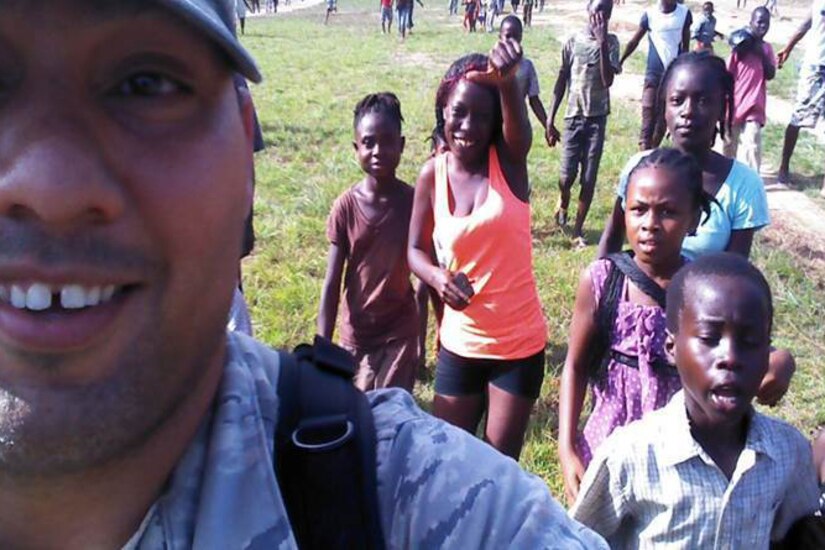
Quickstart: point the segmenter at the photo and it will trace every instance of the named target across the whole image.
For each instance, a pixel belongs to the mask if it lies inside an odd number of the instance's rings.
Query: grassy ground
[[[326,257],[325,219],[334,198],[361,176],[352,151],[351,108],[367,92],[390,90],[399,95],[406,121],[407,148],[398,174],[412,184],[430,149],[426,140],[433,124],[433,97],[437,83],[451,61],[463,53],[489,50],[494,38],[486,34],[466,35],[460,31],[460,19],[446,17],[446,2],[415,8],[416,30],[406,43],[380,34],[377,4],[363,0],[344,0],[329,26],[322,26],[322,7],[316,7],[281,18],[248,20],[244,41],[259,60],[267,82],[253,89],[268,148],[258,156],[256,222],[259,239],[256,254],[245,264],[245,284],[252,307],[258,336],[274,346],[289,347],[314,335],[316,314]],[[535,265],[540,294],[550,324],[547,375],[523,457],[525,466],[545,478],[557,495],[561,488],[556,452],[558,376],[563,359],[578,272],[594,258],[595,247],[580,251],[571,250],[568,237],[553,225],[552,215],[557,197],[558,151],[546,148],[539,128],[534,125],[535,139],[529,162],[533,189]],[[777,294],[776,344],[793,348],[801,365],[788,396],[773,413],[789,420],[806,432],[825,421],[825,372],[818,362],[825,339],[825,328],[819,320],[825,306],[823,289],[815,286],[790,255],[757,244],[755,259],[768,272]],[[588,238],[594,243],[613,199],[612,188],[623,163],[635,151],[638,117],[635,105],[616,104],[609,120],[608,136],[596,198],[589,219]],[[524,46],[537,67],[546,103],[558,68],[559,44],[546,29],[534,28],[526,33]],[[425,382],[416,391],[424,407],[428,406],[432,395],[431,384]],[[776,137],[767,135],[768,149],[775,146]]]

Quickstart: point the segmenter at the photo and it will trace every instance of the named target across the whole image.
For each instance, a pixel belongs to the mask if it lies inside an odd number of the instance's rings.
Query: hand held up
[[[513,39],[501,40],[494,46],[489,55],[488,66],[486,71],[470,71],[464,76],[468,81],[483,85],[498,86],[515,78],[519,64],[523,56],[523,52],[520,45]]]

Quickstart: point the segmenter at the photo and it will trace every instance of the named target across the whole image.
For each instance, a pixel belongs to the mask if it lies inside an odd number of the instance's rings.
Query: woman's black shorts
[[[512,360],[466,358],[455,354],[442,347],[439,352],[436,369],[435,392],[442,395],[451,396],[477,395],[485,393],[488,383],[509,393],[532,399],[538,398],[544,376],[545,350],[525,358]]]

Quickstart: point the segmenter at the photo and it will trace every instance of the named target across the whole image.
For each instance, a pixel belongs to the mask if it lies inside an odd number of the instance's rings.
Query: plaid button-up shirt
[[[751,415],[745,447],[729,480],[691,435],[682,392],[678,392],[667,406],[625,427],[617,429],[599,449],[586,473],[576,502],[570,513],[574,518],[605,536],[612,548],[738,548],[768,548],[770,541],[782,538],[797,519],[813,513],[818,507],[817,481],[809,443],[794,427],[755,412]]]

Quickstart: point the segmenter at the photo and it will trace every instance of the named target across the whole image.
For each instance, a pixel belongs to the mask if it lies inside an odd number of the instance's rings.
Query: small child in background
[[[627,44],[620,60],[621,65],[635,51],[645,34],[649,35],[647,62],[641,101],[641,122],[639,144],[639,149],[643,151],[658,147],[665,133],[664,122],[657,107],[657,99],[661,80],[666,70],[677,57],[689,49],[692,16],[690,10],[683,4],[675,0],[659,0],[657,5],[646,9],[642,16],[637,31]]]
[[[465,10],[465,14],[463,24],[466,31],[472,33],[476,32],[477,18],[479,10],[479,4],[480,0],[464,0]]]
[[[486,32],[487,28],[486,25],[488,9],[488,4],[486,0],[480,4],[481,5],[478,17],[478,23],[482,30]]]
[[[330,242],[328,262],[317,323],[318,334],[329,339],[333,336],[340,297],[342,275],[344,284],[344,296],[340,343],[354,355],[358,364],[355,383],[362,390],[396,386],[412,391],[423,348],[419,319],[426,314],[426,285],[419,285],[418,303],[412,288],[406,254],[408,231],[414,193],[413,188],[397,178],[396,173],[405,144],[401,126],[403,119],[397,97],[391,93],[369,94],[357,104],[354,111],[355,151],[365,177],[342,194],[334,203],[328,221],[327,235]]]
[[[684,388],[664,407],[623,428],[617,429],[598,451],[586,473],[571,516],[604,536],[612,548],[664,547],[683,548],[767,548],[772,541],[782,542],[791,527],[812,518],[818,507],[819,492],[809,443],[794,427],[753,410],[752,401],[768,368],[773,310],[770,287],[762,274],[743,257],[729,252],[705,255],[685,267],[673,278],[667,292],[667,354],[676,365]]]
[[[741,153],[741,160],[756,172],[760,171],[762,155],[762,146],[761,131],[766,122],[766,83],[776,75],[776,58],[771,45],[763,39],[770,28],[771,18],[769,10],[764,7],[757,7],[752,13],[749,27],[734,34],[741,36],[733,48],[727,64],[728,70],[734,78],[734,100],[731,130],[726,134],[724,144],[724,155],[733,158],[737,158],[737,153]]]
[[[381,0],[380,3],[381,22],[382,34],[390,34],[393,20],[393,0]]]
[[[714,7],[713,3],[708,1],[703,4],[702,14],[693,27],[692,37],[695,41],[695,51],[707,51],[712,54],[713,52],[713,42],[717,36],[724,40],[724,35],[716,30],[716,19],[714,15]]]
[[[665,358],[664,342],[665,336],[664,288],[686,261],[681,254],[682,241],[698,224],[701,211],[709,209],[709,200],[703,190],[701,169],[692,158],[674,149],[656,149],[634,169],[630,177],[632,190],[625,216],[632,253],[619,253],[594,262],[582,273],[570,329],[568,352],[562,374],[559,410],[559,454],[568,501],[572,503],[577,495],[582,476],[593,454],[613,430],[665,405],[681,386],[676,370]],[[592,389],[592,410],[582,433],[577,433],[587,385]]]
[[[590,0],[588,7],[590,21],[585,29],[572,35],[563,45],[561,65],[554,89],[554,99],[550,119],[545,125],[547,142],[552,148],[561,137],[563,147],[559,185],[560,196],[555,218],[560,227],[566,225],[572,185],[581,169],[580,191],[577,214],[573,232],[573,245],[580,249],[587,245],[582,228],[592,201],[604,144],[607,116],[610,112],[609,90],[615,75],[621,72],[619,60],[619,42],[616,36],[607,32],[612,11],[612,2],[608,0]],[[564,133],[562,137],[554,122],[566,90],[568,95],[568,103],[564,119]]]
[[[411,28],[411,16],[413,0],[396,0],[397,24],[399,35],[402,41],[404,41]]]
[[[538,77],[533,63],[525,55],[521,60],[517,74],[517,79],[530,106],[532,111],[543,128],[547,126],[547,116],[545,108],[540,98],[540,90]],[[499,30],[499,40],[505,40],[512,39],[521,45],[523,37],[523,27],[521,22],[517,16],[510,14],[503,18]]]
[[[528,28],[532,26],[532,14],[535,0],[524,0],[523,11],[523,25]]]

